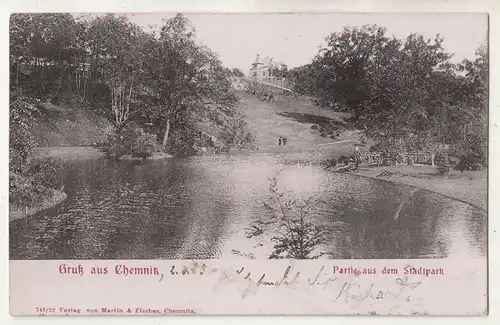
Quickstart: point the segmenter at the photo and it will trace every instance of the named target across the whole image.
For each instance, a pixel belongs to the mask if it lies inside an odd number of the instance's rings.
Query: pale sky
[[[269,56],[288,64],[289,68],[309,63],[329,33],[341,31],[344,26],[361,26],[367,24],[375,24],[387,27],[389,35],[394,35],[399,39],[415,32],[422,34],[427,38],[433,38],[438,32],[444,39],[443,46],[450,52],[455,54],[453,61],[458,62],[466,58],[472,59],[477,48],[487,40],[487,15],[477,13],[431,14],[309,14],[185,14],[195,27],[198,41],[206,45],[218,54],[224,65],[229,68],[239,68],[246,74],[257,53],[263,56]],[[145,28],[152,24],[161,25],[162,18],[170,18],[175,14],[148,13],[126,14],[131,21]]]

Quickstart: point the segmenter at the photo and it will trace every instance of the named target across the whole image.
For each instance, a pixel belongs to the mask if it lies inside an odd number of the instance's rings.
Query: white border
[[[36,11],[51,12],[94,12],[98,11],[165,12],[341,12],[490,12],[490,56],[491,60],[490,97],[490,167],[490,192],[489,219],[490,275],[490,316],[478,318],[452,318],[454,322],[462,323],[467,322],[482,323],[491,322],[498,317],[498,292],[491,289],[500,287],[496,275],[500,270],[496,253],[491,254],[491,248],[499,245],[497,235],[499,208],[495,198],[498,174],[494,166],[498,166],[499,130],[497,126],[500,122],[498,118],[499,96],[495,89],[500,77],[497,62],[500,53],[498,43],[500,39],[500,5],[497,0],[485,1],[463,0],[447,1],[411,0],[389,0],[369,1],[351,0],[335,1],[302,1],[298,0],[286,1],[181,1],[144,0],[140,1],[114,1],[92,0],[67,1],[47,0],[37,1],[27,0],[4,0],[0,5],[1,11],[0,22],[2,26],[0,33],[2,48],[0,95],[2,106],[0,122],[0,129],[2,133],[1,143],[4,155],[0,155],[3,167],[0,171],[0,204],[3,220],[2,250],[0,291],[2,295],[0,306],[0,324],[29,324],[33,323],[56,324],[83,324],[89,322],[100,324],[114,323],[129,324],[156,324],[161,323],[196,324],[249,324],[257,321],[272,324],[280,323],[329,324],[336,321],[343,323],[358,323],[368,321],[380,324],[423,321],[416,317],[378,317],[374,318],[348,317],[333,320],[329,317],[302,317],[298,318],[284,317],[196,317],[168,318],[146,317],[67,318],[63,317],[51,318],[35,318],[29,317],[13,318],[8,315],[8,219],[5,213],[8,188],[7,168],[8,128],[8,17],[10,12]],[[452,319],[440,317],[438,318],[426,318],[426,322],[445,322]]]

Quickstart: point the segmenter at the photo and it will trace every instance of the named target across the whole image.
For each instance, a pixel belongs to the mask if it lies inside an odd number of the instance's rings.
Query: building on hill
[[[279,61],[275,61],[272,57],[267,57],[261,58],[258,53],[256,58],[252,64],[249,73],[249,77],[257,80],[266,81],[272,80],[274,78],[270,74],[270,70],[274,68],[282,69],[287,67],[283,62]]]

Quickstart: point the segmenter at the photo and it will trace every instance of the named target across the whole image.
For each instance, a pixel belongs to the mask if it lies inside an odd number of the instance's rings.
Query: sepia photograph
[[[488,15],[479,13],[326,13],[322,14],[108,13],[13,13],[9,23],[9,260],[246,260],[463,259],[486,260],[488,251],[488,162],[489,82]]]

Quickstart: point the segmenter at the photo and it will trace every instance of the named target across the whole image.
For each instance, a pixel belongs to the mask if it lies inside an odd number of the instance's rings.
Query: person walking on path
[[[282,142],[283,140],[283,145],[286,146],[287,142],[287,138],[285,137],[284,136]]]
[[[281,146],[282,144],[282,137],[280,136],[278,140],[278,146]]]

